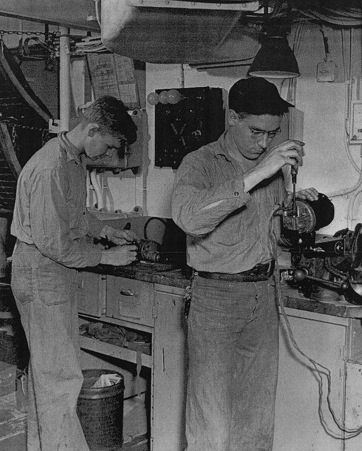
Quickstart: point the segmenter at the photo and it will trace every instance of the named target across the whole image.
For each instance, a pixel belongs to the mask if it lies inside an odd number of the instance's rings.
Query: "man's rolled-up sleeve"
[[[250,197],[249,193],[245,193],[244,186],[244,182],[242,178],[228,180],[222,183],[211,184],[205,171],[201,164],[196,164],[190,159],[186,158],[178,169],[175,180],[171,199],[172,217],[176,224],[187,233],[195,236],[207,234],[213,230],[231,213],[244,205],[249,201]]]
[[[98,239],[102,237],[104,237],[102,233],[105,227],[104,222],[99,219],[98,219],[96,215],[86,210],[85,215],[85,219],[87,223],[90,236]]]

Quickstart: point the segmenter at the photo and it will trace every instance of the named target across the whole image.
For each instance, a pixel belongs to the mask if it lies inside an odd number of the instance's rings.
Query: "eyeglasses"
[[[279,128],[275,130],[269,131],[262,130],[251,127],[243,118],[239,118],[247,125],[251,133],[252,138],[256,140],[260,139],[266,135],[268,139],[272,139],[278,134],[281,132],[281,129]]]

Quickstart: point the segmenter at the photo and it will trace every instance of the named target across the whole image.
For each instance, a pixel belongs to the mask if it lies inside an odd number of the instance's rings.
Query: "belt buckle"
[[[251,275],[256,276],[265,276],[269,275],[272,271],[272,267],[273,263],[272,260],[264,264],[261,263],[256,265],[251,271]]]
[[[259,264],[257,265],[256,265],[252,268],[249,270],[244,272],[245,275],[248,276],[255,276],[259,274],[260,270],[260,264]]]

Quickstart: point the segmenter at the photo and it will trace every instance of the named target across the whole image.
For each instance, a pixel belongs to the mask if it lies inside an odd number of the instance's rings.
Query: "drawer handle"
[[[128,296],[133,296],[136,294],[130,289],[126,289],[128,290],[121,290],[120,293],[121,295]]]

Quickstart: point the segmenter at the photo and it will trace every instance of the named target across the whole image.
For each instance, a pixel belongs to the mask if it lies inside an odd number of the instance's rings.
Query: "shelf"
[[[96,339],[87,337],[80,335],[79,337],[79,341],[81,349],[92,351],[101,354],[109,356],[136,364],[138,364],[137,351],[132,350],[118,346],[113,345]],[[152,356],[144,354],[141,354],[141,364],[145,367],[152,368]]]

